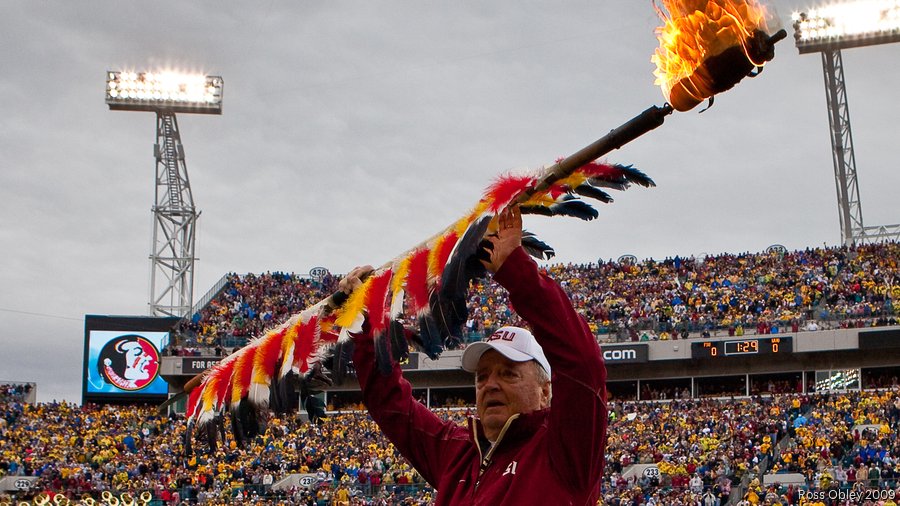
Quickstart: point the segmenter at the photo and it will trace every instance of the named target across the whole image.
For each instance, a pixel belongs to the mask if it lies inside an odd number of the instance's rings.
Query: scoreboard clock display
[[[757,337],[719,341],[705,341],[691,343],[691,352],[692,358],[697,359],[759,355],[775,355],[788,354],[793,351],[793,345],[792,336],[783,336],[771,337]]]

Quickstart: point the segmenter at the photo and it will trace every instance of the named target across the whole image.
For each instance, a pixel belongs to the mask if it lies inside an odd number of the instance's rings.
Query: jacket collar
[[[545,424],[550,412],[548,408],[523,414],[518,414],[511,416],[494,445],[485,437],[484,429],[480,420],[474,415],[469,416],[470,437],[478,448],[480,456],[484,458],[488,450],[492,450],[502,444],[506,447],[511,444],[515,444],[523,440],[527,440]]]

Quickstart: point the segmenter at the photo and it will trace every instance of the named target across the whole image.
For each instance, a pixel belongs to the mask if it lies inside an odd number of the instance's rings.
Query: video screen
[[[162,350],[169,344],[170,332],[178,318],[136,317],[121,317],[88,315],[85,319],[85,348],[83,397],[85,401],[101,401],[105,399],[119,398],[123,400],[154,400],[167,395],[168,384],[160,375]]]

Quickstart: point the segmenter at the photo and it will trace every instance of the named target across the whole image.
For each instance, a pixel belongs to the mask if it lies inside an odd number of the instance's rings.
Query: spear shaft
[[[568,157],[547,168],[545,175],[539,178],[538,183],[533,190],[523,193],[514,202],[521,203],[526,201],[535,193],[544,191],[554,183],[569,176],[579,168],[614,150],[619,148],[646,133],[662,125],[666,117],[675,110],[667,103],[662,106],[652,106],[622,125],[612,130],[606,135]]]

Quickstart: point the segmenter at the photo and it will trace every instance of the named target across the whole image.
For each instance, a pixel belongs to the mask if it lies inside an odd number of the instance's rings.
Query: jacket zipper
[[[474,491],[476,494],[480,483],[480,481],[483,474],[489,466],[493,455],[503,438],[507,430],[510,426],[513,420],[519,417],[518,412],[509,417],[501,430],[496,441],[492,445],[486,456],[485,455],[480,464],[478,477],[475,484]],[[474,426],[476,431],[476,445],[479,449],[479,453],[481,456],[481,451],[477,436],[477,426]]]

